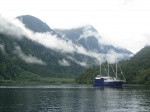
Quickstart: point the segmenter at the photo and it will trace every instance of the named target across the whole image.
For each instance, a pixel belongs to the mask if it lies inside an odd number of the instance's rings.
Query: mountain
[[[127,60],[119,61],[119,65],[121,66],[123,73],[126,78],[127,83],[132,84],[130,83],[139,84],[150,84],[150,57],[149,59],[150,55],[150,46],[146,46],[138,52],[131,58]],[[84,71],[76,78],[76,82],[79,83],[92,83],[94,77],[99,74],[99,66],[94,66],[91,68],[89,68]],[[106,63],[103,63],[102,66],[107,66]],[[112,67],[115,68],[115,66],[113,63]],[[103,68],[102,72],[104,70]],[[112,73],[111,71],[110,73]]]
[[[0,57],[1,55],[0,62],[0,79],[11,80],[11,79],[16,80],[18,79],[23,80],[39,80],[40,77],[75,77],[82,71],[87,67],[98,64],[101,59],[103,62],[107,60],[106,55],[114,59],[119,58],[125,59],[129,58],[132,53],[124,49],[116,48],[111,45],[101,45],[99,38],[101,38],[95,28],[91,26],[86,26],[74,29],[66,30],[58,30],[52,29],[45,23],[39,19],[35,17],[28,15],[24,15],[26,16],[21,16],[17,17],[25,26],[27,28],[31,31],[25,31],[18,26],[6,20],[0,18],[0,24],[3,23],[0,27]]]
[[[17,39],[9,36],[4,35],[0,35],[0,46],[2,46],[0,49],[1,60],[0,67],[0,74],[2,79],[15,79],[20,76],[22,72],[23,72],[25,75],[27,71],[28,74],[36,74],[40,76],[47,77],[73,77],[79,72],[84,69],[83,68],[83,67],[71,60],[70,60],[63,54],[50,49],[44,47],[44,46],[25,37],[21,39]],[[65,63],[69,62],[68,65]],[[73,66],[69,66],[69,64],[71,65]]]
[[[117,53],[124,54],[132,55],[133,53],[125,49],[121,48],[117,48],[112,45],[106,45],[101,42],[101,38],[102,38],[95,28],[93,26],[89,25],[85,26],[77,28],[66,30],[56,29],[54,30],[65,38],[72,40],[75,44],[83,46],[86,50],[90,51],[94,51],[98,53],[103,53],[105,54],[110,53],[108,52],[112,50]],[[125,56],[124,58],[127,56],[123,55]],[[127,58],[129,58],[128,56]]]
[[[129,80],[129,82],[137,83],[141,83],[150,84],[150,57],[149,59],[150,55],[150,46],[145,46],[145,47],[135,54],[130,60],[124,62],[122,66],[123,66],[123,70],[124,70],[128,80]]]
[[[72,49],[77,49],[71,52],[74,52],[72,53],[68,53],[66,54],[73,58],[77,58],[78,61],[82,61],[86,64],[91,65],[98,64],[99,60],[103,60],[103,62],[106,60],[112,60],[110,61],[114,62],[115,58],[122,59],[129,59],[133,54],[133,53],[125,49],[112,46],[113,45],[106,45],[101,42],[101,38],[102,38],[94,27],[90,25],[86,25],[88,26],[85,26],[77,28],[65,30],[58,29],[50,30],[45,30],[52,33],[51,34],[56,36],[59,40],[62,40],[66,42],[67,43],[71,43],[73,45],[70,47],[75,47]],[[39,24],[42,26],[42,24],[46,24],[37,18],[29,15],[24,15],[26,16],[22,16],[16,17],[26,25],[24,26],[30,26],[30,30],[34,31],[35,32],[36,27],[37,29],[37,25],[31,24],[30,21],[35,21],[35,23]],[[88,61],[89,59],[89,55],[91,58],[91,55],[93,59],[90,59],[90,61]],[[39,30],[39,32],[43,32],[42,28],[41,26],[41,30]],[[106,57],[105,54],[108,57],[112,59],[106,59]],[[26,18],[29,18],[28,21],[24,21],[22,20],[26,20]],[[68,48],[64,49],[66,50],[69,49],[69,45],[67,44]],[[47,24],[46,26],[48,26]],[[81,50],[82,48],[82,52]]]
[[[39,19],[33,16],[29,15],[22,15],[24,16],[19,16],[17,17],[21,22],[25,24],[26,27],[35,32],[51,32],[52,31],[53,33],[53,30],[45,23]]]
[[[21,16],[17,17],[18,19],[24,23],[26,27],[35,32],[52,32],[58,35],[60,36],[58,37],[65,37],[62,39],[67,39],[71,40],[75,44],[83,46],[86,50],[91,51],[95,51],[99,53],[107,53],[111,50],[113,50],[118,53],[123,53],[125,54],[132,55],[133,53],[125,49],[119,48],[117,48],[111,45],[104,45],[104,44],[100,42],[100,38],[102,38],[94,27],[90,25],[85,26],[77,28],[66,30],[56,29],[55,31],[50,28],[47,24],[43,22],[39,19],[30,15],[23,15],[25,16]],[[127,58],[129,58],[128,56]]]

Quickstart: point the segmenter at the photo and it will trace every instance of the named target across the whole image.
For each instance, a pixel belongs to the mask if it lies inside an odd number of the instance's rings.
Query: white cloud
[[[108,62],[110,63],[114,63],[118,61],[124,57],[126,56],[124,55],[126,55],[127,58],[128,56],[129,55],[125,54],[120,54],[111,49],[112,50],[108,51],[109,52],[105,55]]]
[[[145,44],[149,44],[149,41],[144,43],[144,41],[145,37],[141,34],[150,34],[149,30],[150,28],[150,1],[148,0],[87,0],[89,1],[81,0],[76,0],[72,1],[68,0],[61,0],[63,1],[57,0],[38,0],[34,6],[35,2],[35,1],[27,0],[23,1],[15,0],[12,1],[8,0],[3,0],[0,4],[0,10],[3,15],[11,18],[14,17],[21,15],[29,14],[37,17],[41,19],[45,22],[52,28],[69,28],[82,25],[85,24],[92,24],[98,31],[105,41],[105,40],[110,44],[128,49],[135,53],[141,49]],[[142,41],[142,45],[140,41],[136,41],[136,39]],[[42,8],[41,6],[42,3]]]
[[[31,39],[40,43],[41,44],[42,44],[47,47],[52,49],[61,51],[62,52],[73,52],[75,50],[73,45],[71,41],[66,41],[59,38],[55,35],[51,35],[50,33],[31,33],[30,38]]]
[[[1,49],[3,53],[5,53],[5,49],[3,44],[0,44],[0,49]]]
[[[25,55],[19,46],[16,46],[14,52],[16,54],[23,60],[27,63],[36,64],[45,65],[47,64],[40,59],[31,55],[32,54],[26,55]]]
[[[6,19],[0,15],[0,32],[1,34],[5,34],[9,36],[9,35],[19,38],[23,38],[21,37],[26,35],[23,30],[18,27],[11,22],[11,21]]]
[[[68,60],[69,59],[73,61],[79,65],[84,67],[88,67],[88,64],[85,62],[78,61],[72,57],[68,56]]]
[[[101,53],[102,54],[95,52],[91,51],[87,51],[86,49],[81,46],[80,46],[73,44],[71,40],[67,40],[67,41],[60,38],[55,35],[50,34],[52,33],[37,33],[30,30],[25,27],[20,21],[16,20],[16,19],[11,22],[5,19],[2,20],[6,21],[4,23],[0,22],[3,24],[1,28],[2,29],[0,33],[4,33],[7,34],[7,31],[12,32],[8,34],[11,35],[14,37],[21,39],[22,36],[24,36],[30,39],[43,45],[48,48],[59,51],[66,53],[72,53],[76,52],[80,54],[81,54],[95,58],[99,61],[102,61],[100,62],[106,61],[106,55]],[[27,62],[31,63],[37,62],[42,64],[42,62],[36,60],[41,60],[34,57],[33,57],[29,55],[28,56],[24,54],[21,51],[21,49],[17,48],[18,52],[20,51],[20,57]],[[97,36],[98,39],[99,37],[99,36],[96,32],[92,32],[88,30],[90,28],[85,27],[85,33],[83,34],[86,38],[86,36],[90,36],[92,35]],[[76,60],[75,61],[75,62],[83,66],[86,66],[87,63],[85,62],[80,62]],[[12,28],[9,29],[9,25],[10,23]],[[109,53],[112,55],[113,55],[113,53]],[[33,59],[33,62],[31,60],[29,59]],[[120,55],[119,53],[118,55]],[[15,33],[16,32],[18,33]]]
[[[62,66],[70,66],[69,62],[67,60],[63,59],[61,60],[59,60],[58,63]]]
[[[81,34],[78,40],[83,39],[81,38],[86,38],[92,36],[97,37],[95,38],[100,39],[101,38],[99,34],[99,33],[96,32],[91,30],[91,27],[93,27],[88,25],[86,26],[85,26],[83,30],[83,34]]]

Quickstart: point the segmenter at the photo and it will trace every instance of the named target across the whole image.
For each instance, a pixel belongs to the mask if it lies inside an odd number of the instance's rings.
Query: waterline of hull
[[[106,87],[104,86],[109,87],[121,87],[123,83],[122,81],[118,82],[120,81],[114,82],[115,81],[111,82],[104,82],[100,83],[99,81],[95,81],[93,84],[94,87],[98,87],[101,86],[102,88],[102,86]]]

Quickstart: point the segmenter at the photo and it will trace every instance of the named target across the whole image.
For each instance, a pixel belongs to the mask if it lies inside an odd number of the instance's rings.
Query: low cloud
[[[70,56],[68,56],[68,60],[69,59],[73,61],[79,65],[84,67],[88,67],[88,64],[85,62],[78,61],[72,57]]]
[[[58,37],[56,36],[58,35],[52,35],[52,34],[48,32],[44,33],[37,33],[30,30],[26,28],[22,25],[19,26],[26,32],[27,35],[28,33],[28,37],[26,37],[41,44],[48,48],[56,50],[61,52],[68,53],[72,53],[76,52],[83,55],[89,56],[95,58],[99,60],[100,60],[104,59],[101,57],[105,55],[97,53],[96,52],[88,51],[83,47],[78,45],[72,44],[74,43],[70,40],[65,40]],[[82,65],[84,65],[83,63]]]
[[[37,33],[27,29],[23,23],[16,19],[12,21],[5,19],[4,18],[0,16],[0,33],[8,35],[12,35],[11,36],[16,38],[21,39],[23,36],[28,38],[43,45],[48,48],[61,52],[68,53],[72,53],[76,52],[76,53],[91,57],[97,59],[98,63],[101,62],[103,62],[107,60],[110,60],[110,62],[113,62],[110,58],[119,56],[119,58],[121,54],[115,53],[115,51],[112,52],[112,51],[105,55],[106,54],[100,53],[102,54],[92,51],[88,51],[83,47],[75,44],[70,40],[65,40],[58,37],[56,36],[58,35],[52,35],[52,34],[47,32],[45,33]],[[36,57],[34,57],[31,55],[25,55],[22,51],[20,47],[16,47],[15,53],[17,53],[19,57],[23,60],[28,63],[35,63],[45,65],[46,63]],[[85,38],[89,36],[94,36],[100,39],[100,35],[96,32],[92,31],[90,31],[90,27],[85,27],[83,35],[80,36],[80,38]],[[81,62],[74,59],[71,60],[73,60],[78,64],[82,66],[87,66],[87,63],[85,62]],[[65,60],[61,60],[60,62],[59,60],[59,64],[63,66],[69,66],[69,62],[68,64]]]
[[[0,15],[0,33],[3,34],[10,36],[10,35],[14,37],[21,38],[23,38],[21,37],[26,35],[24,31],[20,28],[16,26],[12,21],[11,23],[12,20],[5,19],[5,18]]]
[[[5,49],[3,44],[0,44],[0,49],[1,49],[3,53],[5,53]]]
[[[91,30],[91,27],[93,26],[87,25],[89,26],[85,26],[83,30],[83,34],[81,35],[80,36],[78,40],[83,39],[81,38],[86,38],[92,36],[97,37],[95,38],[100,39],[102,37],[99,35],[100,34],[96,32]]]
[[[122,54],[115,52],[112,48],[111,51],[110,49],[106,55],[106,58],[109,63],[114,63],[118,61],[120,61],[120,59],[122,59],[124,57],[128,57],[128,55],[126,54]]]
[[[36,64],[45,65],[47,64],[40,59],[31,55],[32,54],[26,55],[25,55],[19,46],[16,46],[14,52],[14,53],[18,55],[19,57],[20,58],[26,62],[27,63]]]
[[[67,60],[63,59],[58,61],[59,65],[64,66],[70,66],[69,62]]]
[[[30,32],[29,38],[32,39],[32,40],[37,42],[43,45],[48,48],[49,48],[63,52],[74,52],[75,50],[75,49],[72,42],[70,41],[66,41],[59,38],[55,35],[53,35],[49,33],[36,33]]]

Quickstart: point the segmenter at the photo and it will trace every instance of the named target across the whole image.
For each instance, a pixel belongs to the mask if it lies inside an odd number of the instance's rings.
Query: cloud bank
[[[47,0],[43,1],[44,0],[38,0],[34,6],[35,2],[36,1],[27,0],[26,0],[19,2],[16,0],[11,1],[9,0],[3,0],[0,4],[0,10],[1,14],[2,14],[9,17],[15,17],[19,15],[29,14],[34,15],[40,18],[50,25],[52,29],[53,28],[58,28],[56,29],[65,28],[74,28],[72,27],[88,24],[92,24],[97,30],[103,38],[102,37],[104,43],[110,44],[114,46],[125,48],[135,53],[145,46],[146,44],[150,44],[150,39],[145,37],[144,35],[146,34],[150,35],[150,1],[148,0],[89,0],[85,2],[84,0],[73,0],[75,1],[65,0],[61,1],[57,0],[51,0],[51,3]],[[41,3],[42,5],[44,7],[41,7]],[[55,16],[50,16],[53,15]]]
[[[84,48],[81,46],[73,44],[74,43],[70,40],[64,40],[58,37],[56,36],[58,35],[52,35],[52,34],[47,32],[45,33],[37,33],[30,30],[25,27],[25,25],[18,20],[17,19],[13,20],[8,20],[0,16],[0,33],[4,34],[11,35],[16,38],[21,39],[23,36],[41,44],[48,48],[59,51],[65,53],[72,53],[76,52],[76,53],[91,57],[95,59],[97,59],[98,63],[101,62],[108,61],[113,62],[116,58],[120,58],[123,57],[123,54],[118,54],[113,51],[108,52],[106,55],[101,53],[102,54],[92,51],[88,51]],[[15,53],[23,60],[28,63],[35,63],[45,65],[46,63],[36,57],[34,57],[31,55],[26,55],[22,52],[21,48],[17,46],[15,50]],[[80,36],[80,38],[85,38],[89,36],[95,36],[100,39],[100,35],[97,33],[93,31],[93,32],[88,29],[90,29],[89,27],[85,27],[85,29],[83,35]],[[58,63],[63,66],[69,66],[69,63],[65,60],[63,59],[58,62]],[[86,66],[87,63],[85,62],[81,62],[71,58],[69,58],[78,64],[82,66]]]
[[[0,15],[0,33],[3,34],[10,36],[8,35],[10,35],[14,37],[21,38],[21,37],[26,35],[24,31],[20,28],[16,26],[12,21],[11,23],[12,20],[5,19],[5,18]]]

